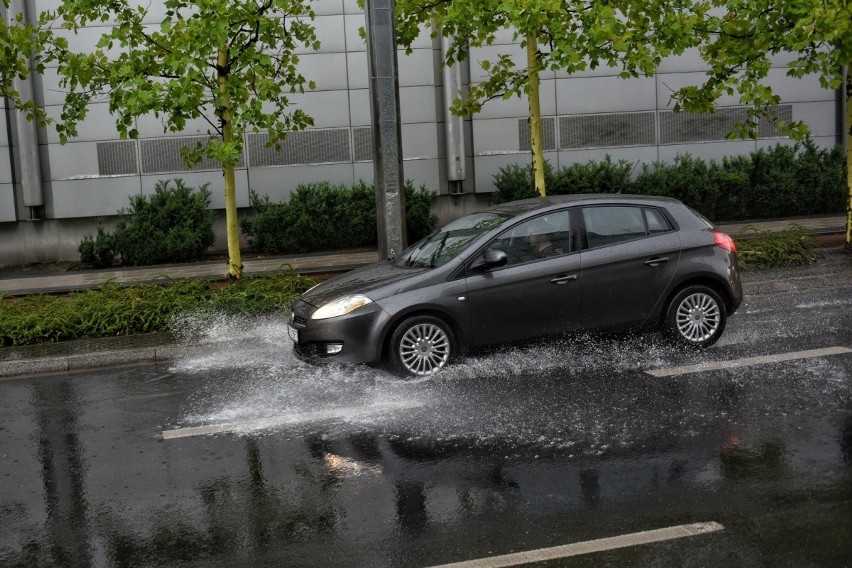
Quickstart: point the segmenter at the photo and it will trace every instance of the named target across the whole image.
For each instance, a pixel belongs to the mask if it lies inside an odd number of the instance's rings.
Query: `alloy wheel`
[[[407,329],[399,341],[398,352],[400,361],[407,371],[415,375],[422,376],[431,375],[444,367],[449,359],[451,351],[450,339],[445,331],[438,325],[431,323],[418,323]]]
[[[697,344],[707,341],[718,332],[722,319],[720,307],[714,298],[707,294],[700,292],[696,292],[685,297],[678,306],[676,316],[676,323],[679,333],[685,340]]]

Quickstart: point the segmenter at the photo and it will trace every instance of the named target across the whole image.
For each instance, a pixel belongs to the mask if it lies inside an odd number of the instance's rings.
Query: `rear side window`
[[[659,209],[634,206],[601,206],[583,208],[583,216],[585,224],[589,248],[599,247],[647,236],[671,231],[672,227],[665,215]]]

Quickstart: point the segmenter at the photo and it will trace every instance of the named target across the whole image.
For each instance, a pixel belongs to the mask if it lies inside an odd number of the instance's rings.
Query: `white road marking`
[[[720,523],[712,522],[688,524],[594,540],[523,552],[435,566],[430,568],[499,568],[515,566],[536,562],[540,562],[646,544],[711,533],[725,529]]]
[[[271,428],[279,426],[334,419],[344,419],[368,416],[390,411],[406,410],[420,407],[424,404],[417,402],[398,402],[356,407],[342,407],[319,411],[277,416],[253,420],[174,429],[161,431],[164,440],[221,433],[239,430]]]
[[[744,358],[727,361],[711,362],[688,366],[676,367],[664,369],[646,370],[647,374],[657,377],[666,377],[701,372],[742,367],[775,363],[849,353],[852,351],[847,348],[838,346],[819,349],[777,354],[773,355]]]

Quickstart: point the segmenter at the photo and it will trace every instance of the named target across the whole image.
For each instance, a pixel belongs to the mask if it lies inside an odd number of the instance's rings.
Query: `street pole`
[[[396,40],[394,0],[365,0],[365,7],[372,118],[372,130],[375,192],[376,197],[379,252],[382,259],[404,250],[407,244],[405,221],[405,198],[403,186],[403,176]]]

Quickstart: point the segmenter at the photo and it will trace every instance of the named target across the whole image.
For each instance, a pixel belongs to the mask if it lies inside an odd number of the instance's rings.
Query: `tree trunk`
[[[543,149],[541,123],[541,114],[539,89],[540,83],[537,53],[537,34],[533,32],[527,36],[527,62],[529,78],[529,113],[533,176],[536,190],[540,197],[545,197],[546,193],[545,183]]]
[[[242,268],[239,240],[235,187],[235,163],[224,163],[224,182],[225,204],[228,251],[229,261],[229,278],[238,279],[242,276]],[[227,86],[227,76],[221,71],[227,67],[227,48],[219,49],[218,62],[220,71],[218,77],[222,107],[221,114],[223,142],[227,146],[232,141],[232,114],[230,97]]]

